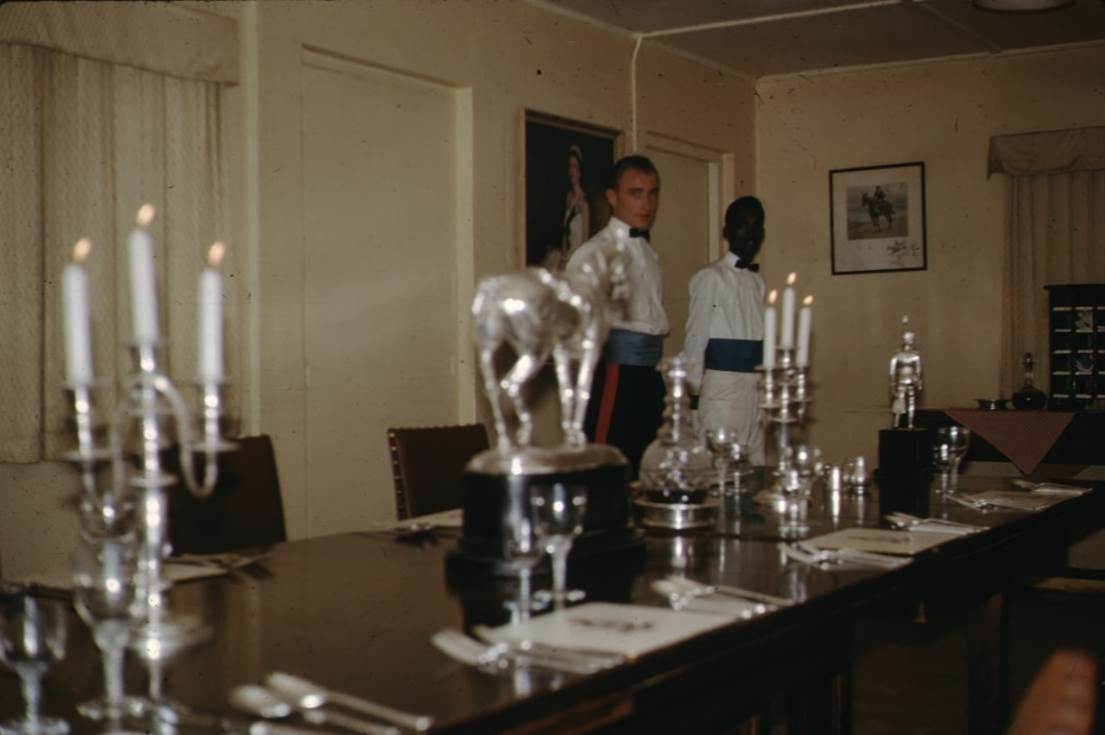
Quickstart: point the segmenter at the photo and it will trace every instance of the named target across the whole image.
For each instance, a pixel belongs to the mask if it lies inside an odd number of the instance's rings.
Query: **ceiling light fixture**
[[[980,9],[1003,12],[1030,12],[1056,9],[1073,4],[1073,0],[974,0],[974,5]]]

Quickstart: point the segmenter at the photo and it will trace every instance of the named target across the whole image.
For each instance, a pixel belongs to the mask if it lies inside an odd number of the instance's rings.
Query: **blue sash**
[[[705,369],[730,372],[751,373],[763,361],[763,340],[726,339],[712,338],[708,342],[705,353],[704,362]]]
[[[662,355],[662,336],[642,333],[615,328],[610,331],[603,350],[603,360],[623,365],[653,367],[657,365]]]

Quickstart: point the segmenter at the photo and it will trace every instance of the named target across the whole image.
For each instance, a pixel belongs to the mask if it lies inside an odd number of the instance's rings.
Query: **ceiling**
[[[1002,13],[977,9],[967,0],[670,0],[533,0],[535,4],[605,25],[633,35],[642,34],[649,42],[660,43],[690,56],[750,77],[971,55],[995,54],[1034,48],[1105,41],[1105,0],[1074,0],[1073,4],[1060,9],[1025,13]]]

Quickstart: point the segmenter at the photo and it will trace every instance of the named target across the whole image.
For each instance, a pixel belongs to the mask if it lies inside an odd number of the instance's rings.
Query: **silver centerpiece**
[[[486,278],[480,283],[473,304],[477,350],[481,374],[494,419],[497,438],[496,447],[477,456],[469,467],[474,471],[535,474],[582,468],[621,459],[613,447],[588,444],[583,427],[594,371],[614,317],[622,310],[630,292],[623,244],[598,247],[591,255],[557,275],[543,268]],[[532,445],[533,419],[525,389],[551,355],[554,364],[561,411],[562,443],[556,448],[541,448]],[[498,362],[503,347],[513,350],[513,362],[503,369]]]
[[[915,333],[909,329],[909,316],[902,316],[903,331],[901,347],[891,358],[889,365],[889,373],[891,402],[890,409],[892,417],[891,428],[913,429],[915,411],[919,395],[923,388],[922,362],[921,355],[915,350]]]
[[[625,537],[630,530],[626,458],[613,446],[587,443],[584,424],[593,376],[611,326],[630,295],[625,243],[601,244],[557,275],[543,268],[486,278],[480,283],[472,307],[475,326],[475,343],[482,378],[498,437],[494,446],[469,460],[462,481],[463,532],[456,552],[449,557],[449,564],[486,567],[498,574],[525,577],[534,561],[521,552],[534,528],[533,500],[563,492],[583,492],[586,512],[579,546],[601,545],[600,538]],[[531,385],[550,357],[554,368],[560,409],[561,440],[554,446],[534,446]]]

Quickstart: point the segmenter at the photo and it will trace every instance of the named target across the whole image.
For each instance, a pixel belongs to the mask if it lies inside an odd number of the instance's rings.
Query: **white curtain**
[[[151,201],[159,211],[151,231],[155,236],[161,316],[168,373],[186,390],[195,373],[196,279],[212,240],[227,240],[226,173],[221,143],[220,91],[218,82],[185,79],[31,46],[0,43],[0,163],[5,185],[0,191],[0,283],[0,344],[5,356],[0,372],[0,462],[29,462],[57,458],[74,443],[68,423],[71,410],[65,397],[60,274],[78,237],[90,237],[94,247],[88,261],[98,408],[106,414],[114,407],[117,382],[133,369],[126,341],[131,337],[125,242],[139,205]],[[224,300],[228,347],[237,343],[236,269],[231,242],[224,268]],[[228,373],[233,381],[240,374],[234,349],[227,349]]]
[[[1002,358],[1002,395],[1009,395],[1021,386],[1021,360],[1024,352],[1032,352],[1037,361],[1037,385],[1046,391],[1050,368],[1048,336],[1048,299],[1044,285],[1105,283],[1105,126],[1072,130],[994,137],[990,145],[990,171],[1009,174]]]

